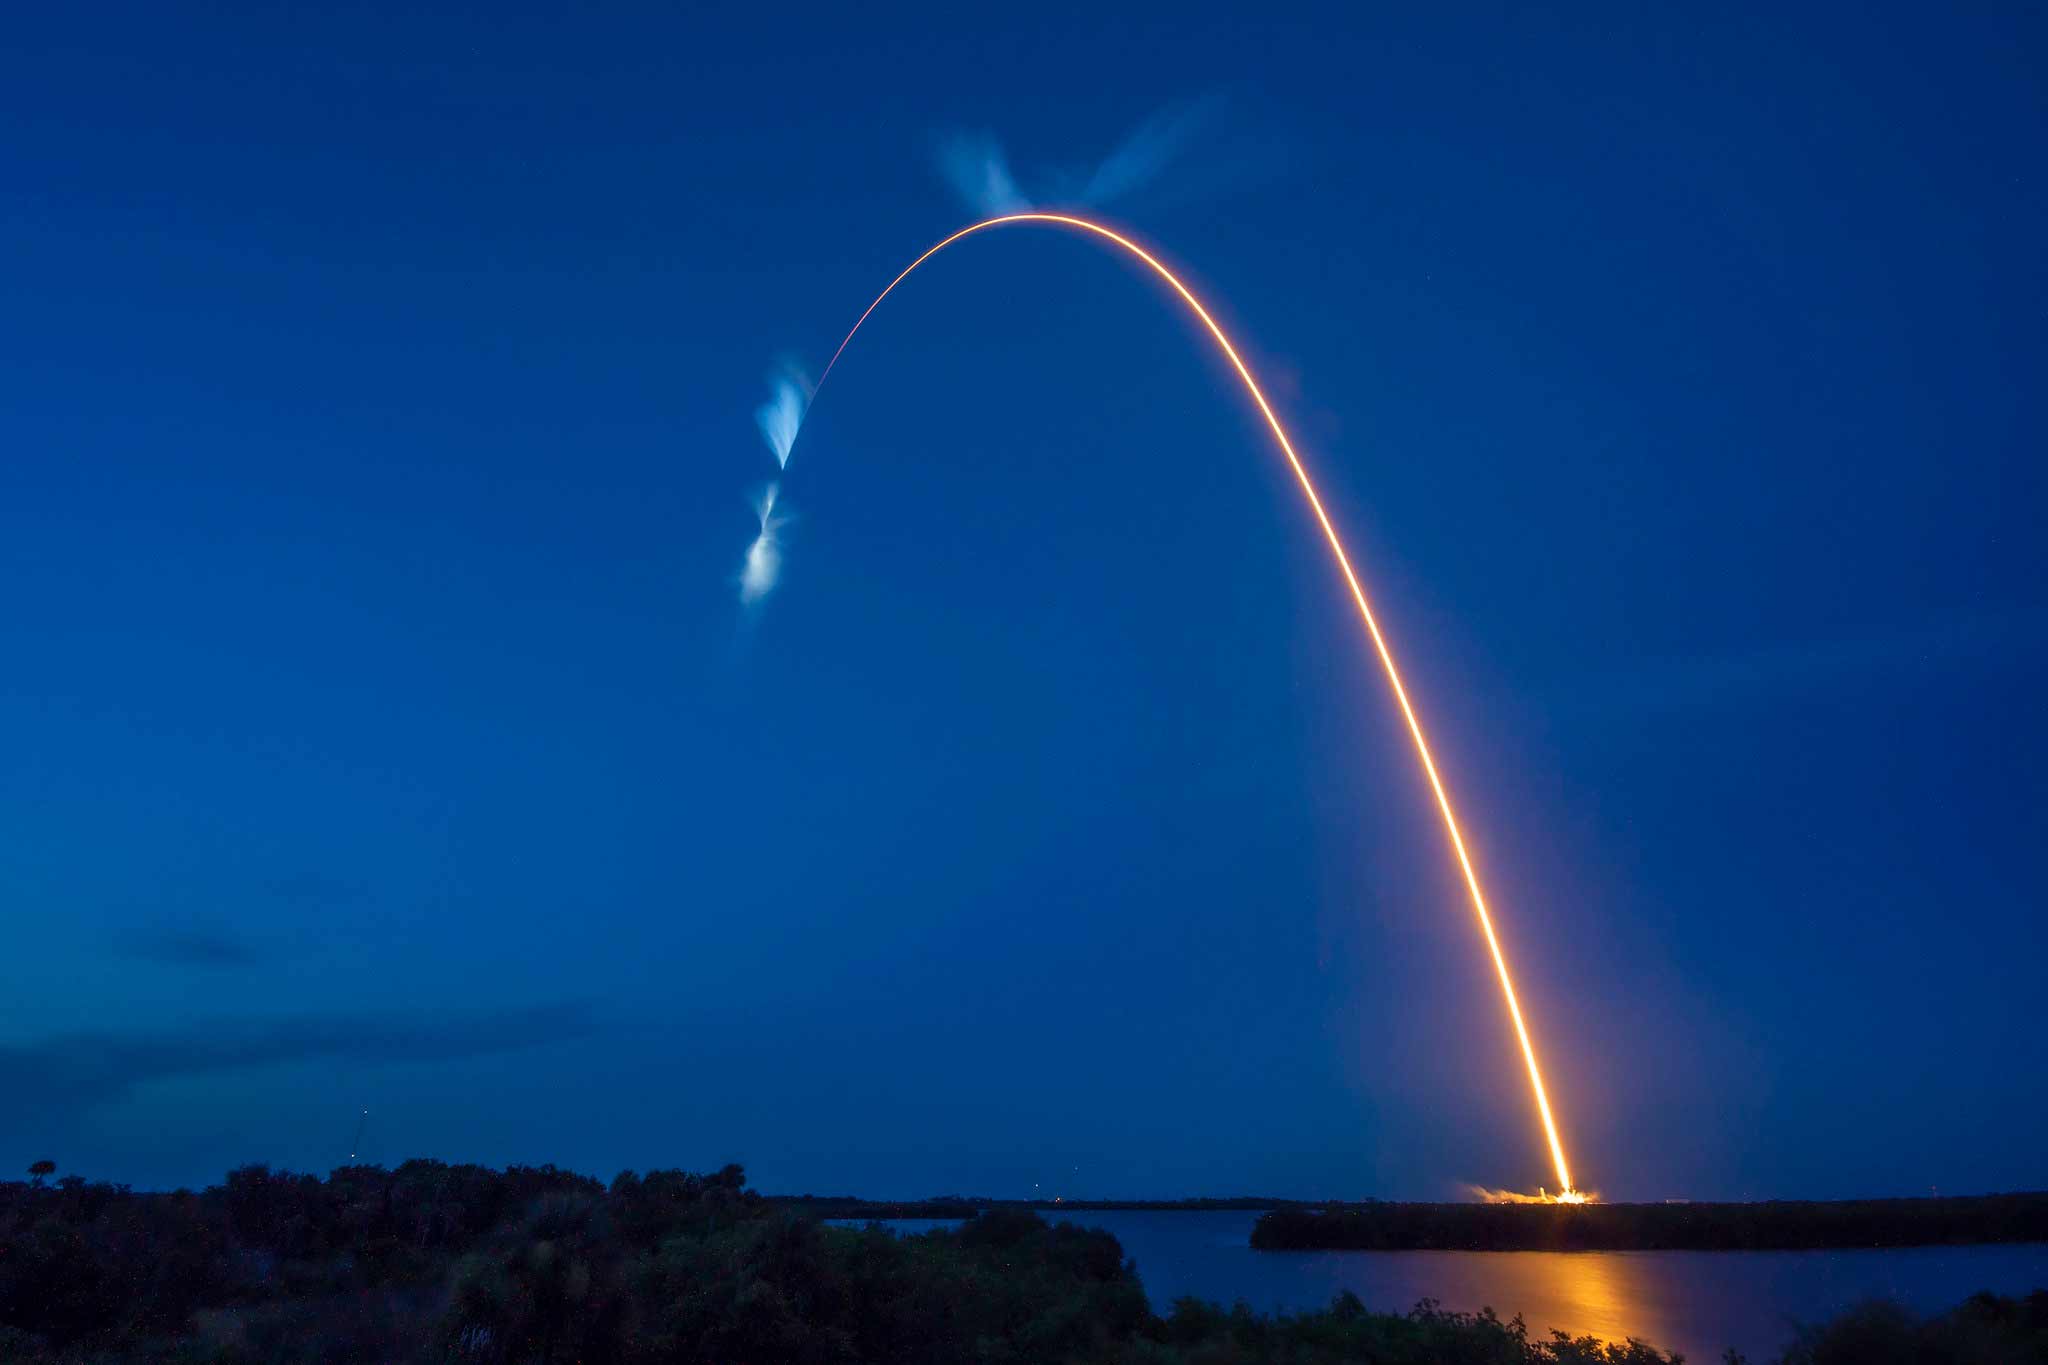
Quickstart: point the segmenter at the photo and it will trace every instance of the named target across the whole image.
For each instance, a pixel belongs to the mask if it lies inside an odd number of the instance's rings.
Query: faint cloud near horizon
[[[178,921],[158,921],[120,932],[114,942],[123,955],[138,960],[179,967],[227,967],[253,965],[265,957],[252,942],[216,925]]]
[[[168,889],[147,904],[123,907],[113,912],[114,924],[106,931],[113,952],[128,959],[170,967],[221,968],[253,965],[292,954],[308,935],[302,925],[315,921],[315,914],[362,902],[370,894],[362,885],[317,875],[300,875],[241,885]],[[234,911],[259,915],[267,927],[259,933],[236,926]],[[274,923],[279,907],[294,913],[284,925]]]
[[[24,1045],[0,1045],[0,1090],[20,1112],[83,1109],[120,1097],[152,1081],[338,1057],[370,1063],[443,1060],[511,1051],[584,1035],[593,1027],[593,1011],[585,1001],[468,1011],[400,1011],[199,1020],[153,1029],[67,1034]]]

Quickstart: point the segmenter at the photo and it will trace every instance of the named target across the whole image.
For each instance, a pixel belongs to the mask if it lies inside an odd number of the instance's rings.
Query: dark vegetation
[[[1270,1211],[1254,1224],[1252,1246],[1267,1250],[1784,1250],[2048,1241],[2048,1192],[1967,1197],[1803,1202],[1548,1205],[1532,1204],[1437,1204],[1382,1202]]]
[[[1074,1362],[1078,1365],[1336,1365],[1668,1365],[1672,1359],[1645,1345],[1531,1338],[1519,1320],[1444,1312],[1428,1302],[1405,1314],[1371,1313],[1347,1293],[1321,1313],[1269,1316],[1187,1300],[1158,1317],[1114,1238],[1010,1208],[981,1212],[956,1229],[900,1238],[879,1227],[838,1228],[748,1191],[736,1165],[711,1175],[623,1173],[609,1185],[550,1167],[495,1170],[412,1160],[394,1170],[350,1165],[324,1179],[246,1166],[204,1192],[138,1193],[37,1168],[28,1182],[0,1183],[0,1361],[25,1365],[295,1365],[299,1362],[463,1362],[479,1365],[790,1362],[794,1365]],[[1984,1297],[1927,1324],[1876,1307],[1799,1342],[1796,1365],[1889,1360],[2040,1361],[2048,1295],[2019,1302]],[[1921,1354],[1871,1354],[1870,1342]]]
[[[1530,1340],[1520,1323],[1420,1308],[1406,1315],[1370,1314],[1352,1297],[1319,1314],[1276,1318],[1189,1302],[1159,1318],[1113,1236],[1047,1221],[1023,1208],[985,1211],[954,1230],[901,1238],[879,1227],[838,1228],[748,1191],[738,1166],[705,1177],[673,1171],[621,1175],[609,1185],[550,1167],[491,1170],[412,1160],[394,1170],[350,1165],[324,1179],[246,1166],[206,1192],[142,1193],[37,1169],[31,1182],[0,1184],[0,1360],[47,1364],[437,1361],[498,1365],[634,1362],[812,1363],[1093,1362],[1151,1365],[1372,1360],[1398,1365],[1654,1365],[1668,1358],[1647,1348]]]

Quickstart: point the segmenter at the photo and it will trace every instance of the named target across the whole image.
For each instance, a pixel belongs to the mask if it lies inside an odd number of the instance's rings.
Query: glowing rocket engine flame
[[[1431,790],[1485,940],[1516,1035],[1562,1193],[1548,1198],[1560,1202],[1581,1202],[1584,1198],[1574,1187],[1531,1037],[1516,996],[1506,957],[1497,937],[1477,874],[1415,710],[1402,683],[1396,663],[1338,533],[1284,427],[1234,344],[1202,303],[1178,277],[1145,249],[1112,229],[1088,220],[1059,213],[1019,212],[989,218],[953,233],[919,255],[876,297],[851,328],[819,378],[820,389],[862,325],[894,288],[932,256],[970,235],[1007,224],[1043,223],[1091,234],[1122,249],[1162,278],[1206,329],[1239,376],[1285,458],[1335,560],[1377,654]]]
[[[1475,1185],[1467,1188],[1474,1198],[1483,1203],[1525,1205],[1573,1205],[1597,1202],[1597,1195],[1593,1192],[1570,1190],[1554,1195],[1540,1189],[1534,1194]]]

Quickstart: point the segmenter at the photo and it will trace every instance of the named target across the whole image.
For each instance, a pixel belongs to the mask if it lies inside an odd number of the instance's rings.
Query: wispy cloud
[[[125,955],[139,960],[180,967],[228,967],[249,965],[258,962],[263,956],[252,943],[221,927],[200,923],[176,921],[162,921],[124,931],[116,939],[116,948]]]
[[[156,1030],[68,1034],[25,1045],[0,1046],[0,1094],[22,1109],[79,1109],[122,1097],[137,1086],[160,1080],[331,1057],[377,1062],[437,1060],[510,1051],[587,1033],[592,1015],[586,1004],[575,1002],[495,1010],[382,1012],[204,1020]]]

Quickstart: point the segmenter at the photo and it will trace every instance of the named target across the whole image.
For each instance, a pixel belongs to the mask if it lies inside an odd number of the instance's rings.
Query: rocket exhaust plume
[[[1002,148],[991,134],[955,134],[942,142],[939,148],[940,169],[957,193],[978,211],[990,214],[1005,213],[1029,208],[1029,202],[1021,192]]]
[[[772,379],[772,397],[756,410],[756,420],[766,442],[777,458],[779,467],[786,467],[808,404],[808,386],[801,373],[790,366],[784,366]]]
[[[1339,534],[1289,436],[1237,348],[1201,301],[1168,267],[1135,242],[1108,227],[1080,217],[1050,212],[1009,212],[974,223],[937,242],[909,264],[876,297],[849,330],[819,378],[819,390],[865,321],[891,292],[926,261],[957,242],[990,229],[1013,224],[1039,224],[1067,229],[1115,246],[1157,275],[1199,322],[1236,373],[1274,439],[1323,538],[1377,656],[1436,805],[1451,853],[1461,872],[1471,907],[1486,945],[1525,1066],[1532,1096],[1560,1187],[1559,1195],[1542,1197],[1559,1202],[1582,1202],[1587,1198],[1573,1184],[1560,1135],[1544,1084],[1533,1040],[1519,1004],[1510,970],[1445,784],[1438,771],[1417,712],[1408,695],[1391,650]],[[763,511],[763,536],[768,538],[771,522]],[[786,465],[789,451],[778,449],[778,455]]]
[[[957,132],[941,140],[937,148],[938,169],[959,197],[977,214],[993,216],[1029,211],[1036,205],[1087,206],[1097,208],[1135,195],[1153,184],[1196,135],[1214,122],[1221,102],[1213,98],[1170,105],[1145,120],[1094,165],[1035,168],[1030,178],[1020,178],[999,140],[990,132]]]
[[[739,582],[741,602],[750,605],[759,602],[774,586],[779,576],[781,555],[775,532],[784,523],[773,514],[779,493],[779,485],[770,483],[755,503],[760,531],[746,553]]]
[[[756,422],[780,469],[786,468],[808,406],[811,387],[803,374],[793,365],[785,362],[771,378],[771,398],[756,410]],[[780,485],[772,482],[757,499],[758,534],[745,555],[739,582],[741,603],[751,606],[757,604],[773,589],[779,577],[781,554],[775,533],[782,521],[773,516]]]

